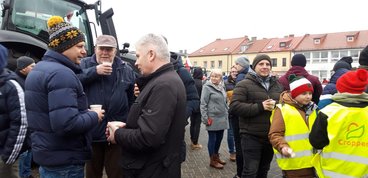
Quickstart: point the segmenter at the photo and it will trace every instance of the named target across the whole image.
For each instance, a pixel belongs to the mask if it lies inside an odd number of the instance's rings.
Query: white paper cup
[[[96,111],[97,110],[101,110],[102,109],[102,105],[98,104],[93,104],[95,105],[90,105],[90,109]]]
[[[107,65],[111,67],[112,66],[112,62],[104,61],[103,60],[102,64]]]
[[[275,100],[271,100],[270,102],[272,106],[272,108],[275,108],[276,101]]]

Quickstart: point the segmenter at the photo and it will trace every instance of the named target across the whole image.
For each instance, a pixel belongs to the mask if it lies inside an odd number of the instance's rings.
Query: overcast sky
[[[225,39],[242,37],[246,35],[250,38],[255,36],[259,39],[264,38],[283,37],[290,34],[301,36],[305,34],[314,34],[338,32],[364,30],[368,30],[367,0],[340,0],[338,1],[326,0],[220,0],[102,0],[102,12],[112,7],[115,13],[113,17],[118,37],[119,43],[129,42],[131,45],[131,50],[134,50],[134,44],[143,35],[149,33],[156,33],[161,34],[167,37],[169,42],[169,47],[171,51],[177,51],[186,49],[190,53],[214,41],[218,38]],[[84,0],[89,3],[95,2],[95,0]]]

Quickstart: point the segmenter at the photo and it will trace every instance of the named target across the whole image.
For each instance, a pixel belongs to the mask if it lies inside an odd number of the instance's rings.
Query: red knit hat
[[[296,98],[296,97],[304,92],[309,91],[313,93],[314,90],[312,85],[310,81],[307,79],[303,77],[298,77],[294,75],[290,75],[289,78],[290,83],[289,81],[290,90],[292,98]]]
[[[336,85],[336,89],[339,91],[337,92],[343,93],[360,94],[364,92],[368,84],[368,72],[364,69],[359,69],[356,71],[350,71],[344,74],[338,79]]]

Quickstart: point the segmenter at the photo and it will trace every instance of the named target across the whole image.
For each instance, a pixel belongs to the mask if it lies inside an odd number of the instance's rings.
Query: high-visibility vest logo
[[[358,141],[357,138],[360,138],[364,135],[365,131],[365,125],[360,126],[356,123],[354,122],[348,125],[346,132],[345,139],[339,139],[338,142],[339,145],[354,147],[368,147],[368,142],[360,141],[360,139]]]
[[[347,129],[346,139],[348,140],[352,138],[359,138],[363,136],[365,131],[365,125],[360,126],[356,123],[352,122],[354,123],[349,124],[349,125]]]

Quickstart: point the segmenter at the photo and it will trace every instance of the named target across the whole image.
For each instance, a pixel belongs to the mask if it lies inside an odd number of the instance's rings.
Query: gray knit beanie
[[[238,58],[237,58],[235,62],[235,64],[238,64],[244,68],[249,68],[250,63],[249,62],[248,58],[246,56],[242,56]]]

